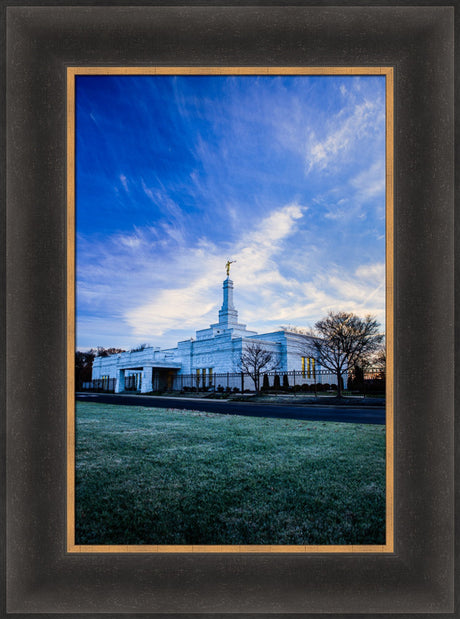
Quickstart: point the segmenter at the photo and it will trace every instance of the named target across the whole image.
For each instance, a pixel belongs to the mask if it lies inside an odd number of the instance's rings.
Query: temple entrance
[[[168,391],[173,389],[174,379],[177,374],[177,369],[161,368],[152,368],[152,391]]]
[[[141,390],[142,384],[142,370],[128,370],[125,372],[124,385],[124,391],[134,391],[136,392]]]

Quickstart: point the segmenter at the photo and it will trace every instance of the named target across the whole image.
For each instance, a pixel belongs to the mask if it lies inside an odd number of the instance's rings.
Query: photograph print
[[[263,546],[269,551],[383,551],[391,549],[391,408],[388,401],[387,354],[391,333],[388,292],[388,179],[392,153],[388,147],[388,75],[384,70],[303,72],[183,71],[74,70],[73,114],[75,239],[75,342],[74,473],[71,480],[72,548],[171,551],[242,550]]]

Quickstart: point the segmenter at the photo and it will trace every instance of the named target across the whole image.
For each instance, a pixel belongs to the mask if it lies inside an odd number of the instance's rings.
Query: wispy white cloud
[[[353,198],[356,203],[361,206],[369,204],[371,202],[376,205],[379,210],[379,216],[383,218],[385,210],[385,161],[383,156],[376,159],[370,166],[359,173],[350,180],[350,185],[355,191]]]
[[[375,264],[362,265],[357,268],[355,272],[356,276],[361,279],[365,281],[374,281],[384,282],[385,274],[385,263],[373,263]]]
[[[256,229],[247,232],[235,247],[218,247],[203,238],[196,246],[188,249],[185,257],[181,251],[180,256],[187,261],[190,277],[182,286],[160,291],[147,302],[127,311],[125,315],[126,322],[133,330],[135,334],[141,336],[151,333],[162,335],[169,330],[175,329],[180,324],[182,328],[195,329],[202,325],[205,319],[216,319],[221,296],[217,287],[222,278],[224,264],[229,254],[237,261],[233,268],[237,275],[239,292],[243,298],[249,299],[257,288],[262,290],[268,283],[273,286],[279,284],[282,279],[276,268],[274,258],[293,229],[297,220],[302,217],[305,208],[295,204],[288,205],[269,215]],[[180,281],[182,265],[177,256],[167,255],[168,263],[161,266],[170,272],[171,281]],[[253,298],[253,304],[258,299]]]
[[[123,174],[121,174],[120,177],[119,177],[125,191],[127,192],[129,191],[127,177]]]
[[[324,218],[342,223],[353,223],[357,218],[365,219],[369,216],[382,220],[385,216],[385,164],[384,157],[377,156],[375,160],[340,186],[334,187],[324,194],[316,197],[315,201],[324,211]]]
[[[224,263],[229,256],[237,261],[232,267],[232,277],[235,282],[235,298],[240,320],[259,332],[270,330],[285,322],[308,326],[332,308],[377,314],[382,321],[384,304],[384,269],[382,264],[362,264],[350,276],[345,268],[336,265],[334,272],[316,274],[304,272],[303,278],[289,277],[283,268],[289,261],[284,254],[289,249],[290,236],[295,233],[297,222],[309,212],[305,206],[289,204],[271,213],[253,230],[247,230],[236,246],[218,246],[203,237],[194,246],[177,250],[171,243],[161,257],[151,243],[149,231],[137,231],[133,236],[119,236],[96,249],[97,264],[89,264],[81,270],[78,295],[83,305],[89,304],[101,311],[100,318],[82,319],[80,328],[109,336],[111,323],[113,338],[109,344],[125,346],[144,341],[163,346],[174,346],[175,338],[184,339],[217,320],[217,313],[222,301],[221,281],[224,277]]]
[[[320,172],[326,170],[332,173],[337,171],[338,166],[344,163],[349,163],[350,154],[366,139],[381,132],[384,121],[384,114],[382,110],[382,105],[375,101],[365,100],[347,108],[343,108],[328,121],[324,130],[319,135],[319,129],[311,132],[308,138],[306,149],[306,168],[307,174],[313,171]]]
[[[385,288],[381,265],[363,265],[350,275],[346,268],[336,265],[333,274],[322,273],[311,278],[299,281],[286,279],[277,283],[272,287],[268,286],[267,305],[250,308],[248,316],[264,328],[287,323],[305,327],[312,327],[314,322],[330,311],[342,310],[355,312],[360,315],[371,314],[376,316],[380,323],[384,326],[385,318]]]

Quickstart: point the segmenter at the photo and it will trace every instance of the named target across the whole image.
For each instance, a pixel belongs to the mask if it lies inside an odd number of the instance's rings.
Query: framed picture
[[[68,483],[69,552],[358,552],[393,552],[393,408],[392,404],[393,240],[393,68],[372,68],[202,68],[70,68],[68,72],[68,283],[69,307],[76,306],[76,360],[86,362],[74,395],[74,323],[69,324]],[[279,326],[279,322],[319,320],[326,311],[324,342],[330,337],[327,349],[298,325]],[[225,263],[222,306],[218,312],[215,288]],[[258,331],[250,330],[238,317],[238,299],[242,315],[253,316]],[[128,444],[120,423],[132,435],[139,425],[139,440]],[[138,336],[155,337],[153,344],[140,344]],[[87,346],[94,339],[109,348]],[[231,422],[219,413],[236,413]],[[201,327],[189,338],[192,323]],[[334,344],[343,331],[341,349]],[[230,246],[233,259],[224,261]],[[385,415],[385,386],[389,395]]]
[[[8,7],[7,114],[7,342],[7,543],[8,613],[242,613],[336,613],[451,612],[453,601],[453,375],[452,300],[452,228],[448,226],[453,209],[453,7],[110,7]],[[283,73],[287,75],[379,75],[385,78],[387,237],[391,241],[389,286],[392,377],[387,395],[390,413],[386,436],[386,524],[384,544],[266,544],[217,544],[167,545],[130,542],[75,543],[74,428],[72,371],[74,367],[74,289],[67,284],[73,279],[75,227],[69,205],[75,197],[75,137],[75,77],[87,75],[217,75],[270,75]],[[147,381],[155,376],[124,365],[116,380]],[[227,257],[222,310],[232,257]],[[227,312],[219,322],[233,313],[227,284]],[[120,170],[121,186],[130,179]]]

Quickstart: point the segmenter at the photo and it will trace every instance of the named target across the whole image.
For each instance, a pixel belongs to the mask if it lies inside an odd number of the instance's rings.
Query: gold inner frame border
[[[394,68],[389,66],[347,67],[205,67],[144,66],[128,67],[104,66],[72,67],[68,66],[67,74],[67,270],[67,372],[67,526],[66,537],[68,553],[296,553],[354,553],[394,553],[394,538],[394,220]],[[386,353],[387,359],[386,406],[386,545],[320,545],[316,546],[300,545],[291,546],[281,545],[75,545],[75,379],[74,375],[75,351],[75,78],[80,75],[238,75],[302,75],[306,76],[383,75],[386,80],[386,222]]]

